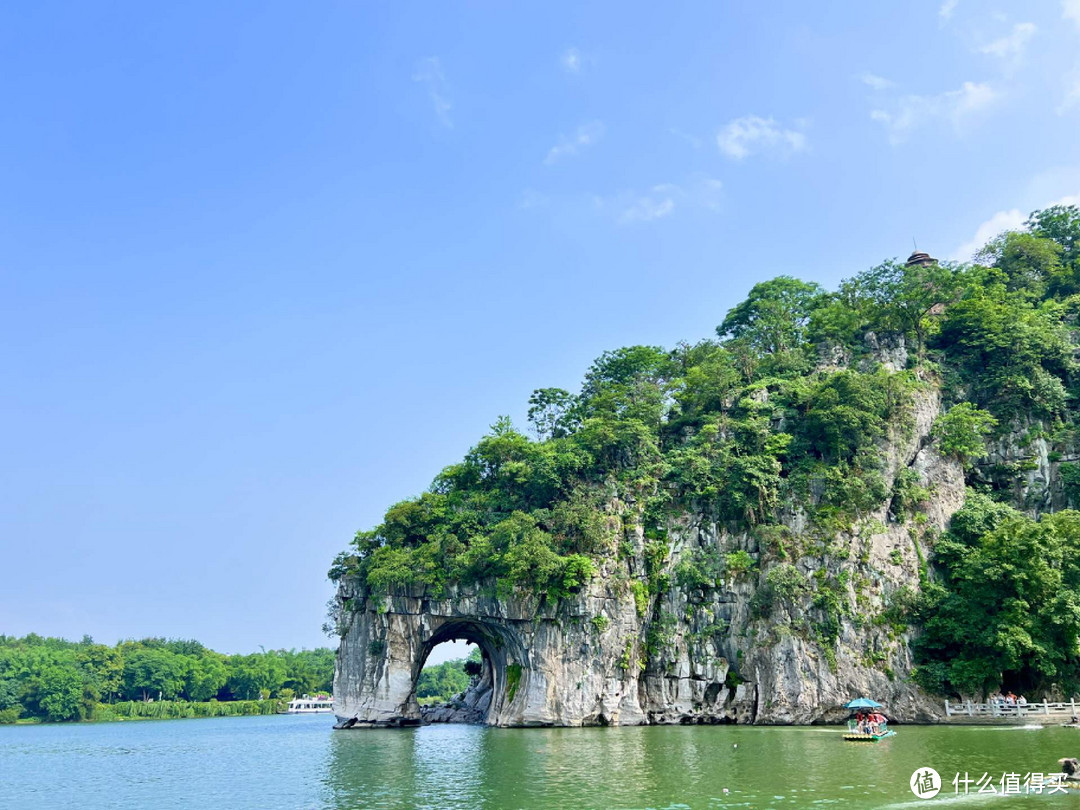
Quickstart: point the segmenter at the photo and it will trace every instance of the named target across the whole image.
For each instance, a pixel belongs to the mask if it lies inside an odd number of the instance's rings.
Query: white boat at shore
[[[295,698],[291,700],[286,711],[287,714],[333,713],[333,701],[332,697],[324,696],[311,697],[305,694],[302,698]]]

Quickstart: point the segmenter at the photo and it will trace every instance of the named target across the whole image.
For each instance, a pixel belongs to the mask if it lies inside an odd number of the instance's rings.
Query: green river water
[[[494,729],[453,725],[404,730],[332,731],[330,717],[317,715],[32,726],[0,726],[0,809],[71,808],[82,810],[144,808],[334,808],[849,808],[919,807],[1080,808],[1080,795],[1001,795],[955,792],[951,781],[958,772],[975,780],[988,772],[996,784],[1004,772],[1052,772],[1061,756],[1080,756],[1080,731],[1060,728],[899,727],[897,736],[876,744],[845,743],[838,728],[672,727],[561,729]],[[908,786],[913,770],[929,766],[940,772],[944,785],[936,799],[918,799]]]

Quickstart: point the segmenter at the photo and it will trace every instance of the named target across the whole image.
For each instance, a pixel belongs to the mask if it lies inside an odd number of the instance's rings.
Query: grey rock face
[[[869,695],[885,704],[891,717],[905,721],[934,721],[942,709],[912,684],[908,631],[890,625],[888,607],[907,590],[915,591],[933,539],[964,500],[963,470],[929,446],[930,428],[941,407],[936,391],[918,394],[913,413],[914,429],[894,436],[884,450],[888,488],[902,471],[926,490],[916,512],[899,520],[891,502],[828,539],[815,536],[801,510],[791,508],[779,525],[735,532],[692,509],[669,527],[665,540],[648,543],[641,525],[626,526],[619,553],[603,561],[597,574],[579,594],[552,604],[523,591],[497,597],[494,583],[453,587],[437,598],[417,588],[377,599],[344,580],[338,595],[346,609],[335,677],[335,710],[340,727],[398,726],[431,721],[477,721],[499,726],[561,726],[731,722],[769,724],[831,721],[847,715],[840,706],[854,696]],[[433,646],[450,639],[466,639],[480,646],[484,662],[481,676],[458,705],[421,710],[415,699],[416,678]],[[728,566],[718,581],[699,588],[682,575],[681,562],[740,553],[752,566]],[[654,561],[650,578],[646,572],[646,548]]]

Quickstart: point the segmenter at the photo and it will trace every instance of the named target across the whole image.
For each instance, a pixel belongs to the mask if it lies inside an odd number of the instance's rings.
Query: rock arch
[[[477,689],[470,690],[469,719],[494,725],[517,725],[506,717],[523,714],[523,699],[536,677],[529,650],[521,631],[523,623],[478,605],[476,599],[461,601],[460,597],[437,601],[418,596],[396,595],[381,603],[359,596],[360,609],[352,613],[349,627],[340,644],[335,679],[335,711],[341,728],[386,726],[391,727],[418,725],[426,719],[416,699],[416,686],[421,671],[433,648],[446,641],[463,640],[476,644],[481,649],[483,664]],[[498,604],[493,599],[488,608]]]

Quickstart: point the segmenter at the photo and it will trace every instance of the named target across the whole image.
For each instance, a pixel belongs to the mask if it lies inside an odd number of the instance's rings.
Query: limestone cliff
[[[597,574],[579,593],[552,603],[524,590],[500,594],[494,582],[451,587],[436,597],[420,586],[375,596],[349,577],[339,583],[341,638],[334,689],[336,715],[343,728],[416,724],[423,718],[415,697],[416,678],[433,646],[450,639],[467,639],[481,646],[484,670],[459,713],[444,711],[431,719],[472,719],[499,726],[695,723],[805,723],[839,719],[843,702],[856,695],[871,695],[885,704],[894,719],[932,722],[941,707],[912,684],[907,630],[890,620],[890,604],[916,588],[933,539],[964,501],[964,470],[931,447],[930,428],[941,407],[939,392],[930,385],[917,393],[906,429],[895,428],[884,448],[884,476],[890,493],[900,481],[921,488],[917,508],[902,508],[891,499],[845,528],[826,535],[812,529],[801,506],[784,508],[778,526],[734,531],[692,508],[671,521],[661,541],[648,539],[641,524],[623,523],[619,553],[601,561]],[[684,574],[691,562],[719,557],[743,563],[725,566],[720,580],[703,587]],[[623,502],[615,512],[633,513],[633,504]]]

